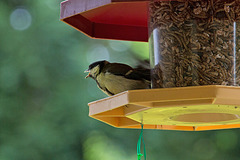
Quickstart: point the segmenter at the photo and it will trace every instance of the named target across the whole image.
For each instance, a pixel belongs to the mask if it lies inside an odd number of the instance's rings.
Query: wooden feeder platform
[[[217,85],[211,85],[209,86],[195,86],[191,87],[169,88],[156,89],[134,90],[127,91],[104,99],[89,103],[89,116],[96,119],[118,128],[141,128],[141,123],[144,123],[144,129],[160,129],[173,130],[196,131],[210,130],[234,128],[240,128],[240,87],[225,86]]]

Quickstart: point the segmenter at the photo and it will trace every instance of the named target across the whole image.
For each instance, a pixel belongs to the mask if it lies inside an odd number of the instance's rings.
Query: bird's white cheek
[[[90,74],[91,72],[91,74],[95,79],[96,76],[99,72],[99,67],[93,67],[95,68],[91,69]]]

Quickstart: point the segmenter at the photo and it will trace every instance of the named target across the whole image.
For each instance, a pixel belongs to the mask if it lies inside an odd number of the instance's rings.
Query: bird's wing
[[[140,73],[141,77],[142,77],[146,80],[151,81],[151,70],[146,68],[136,68],[134,69],[136,73],[137,71],[139,75]]]
[[[144,72],[136,70],[129,66],[124,64],[116,63],[112,63],[111,67],[107,67],[106,65],[106,69],[107,68],[105,72],[109,72],[115,75],[123,76],[129,79],[139,80],[148,79],[146,80],[150,79],[150,70],[149,73],[149,78],[144,78],[148,76],[144,75]]]

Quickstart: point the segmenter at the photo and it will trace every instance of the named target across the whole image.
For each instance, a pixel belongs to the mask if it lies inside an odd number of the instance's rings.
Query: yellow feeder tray
[[[190,87],[170,88],[135,90],[128,91],[103,99],[89,103],[89,116],[116,127],[123,128],[141,128],[141,123],[144,123],[144,129],[155,129],[178,130],[194,131],[209,130],[233,128],[240,128],[240,87],[225,86],[217,85],[210,85],[208,86],[196,86]]]

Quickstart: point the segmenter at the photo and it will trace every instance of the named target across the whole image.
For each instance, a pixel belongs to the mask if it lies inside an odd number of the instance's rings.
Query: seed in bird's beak
[[[91,73],[90,75],[90,70],[88,69],[84,71],[84,73],[89,72],[88,75],[84,78],[86,78],[90,77]]]
[[[90,75],[90,71],[87,76],[84,78],[86,78],[90,77],[91,73]]]

